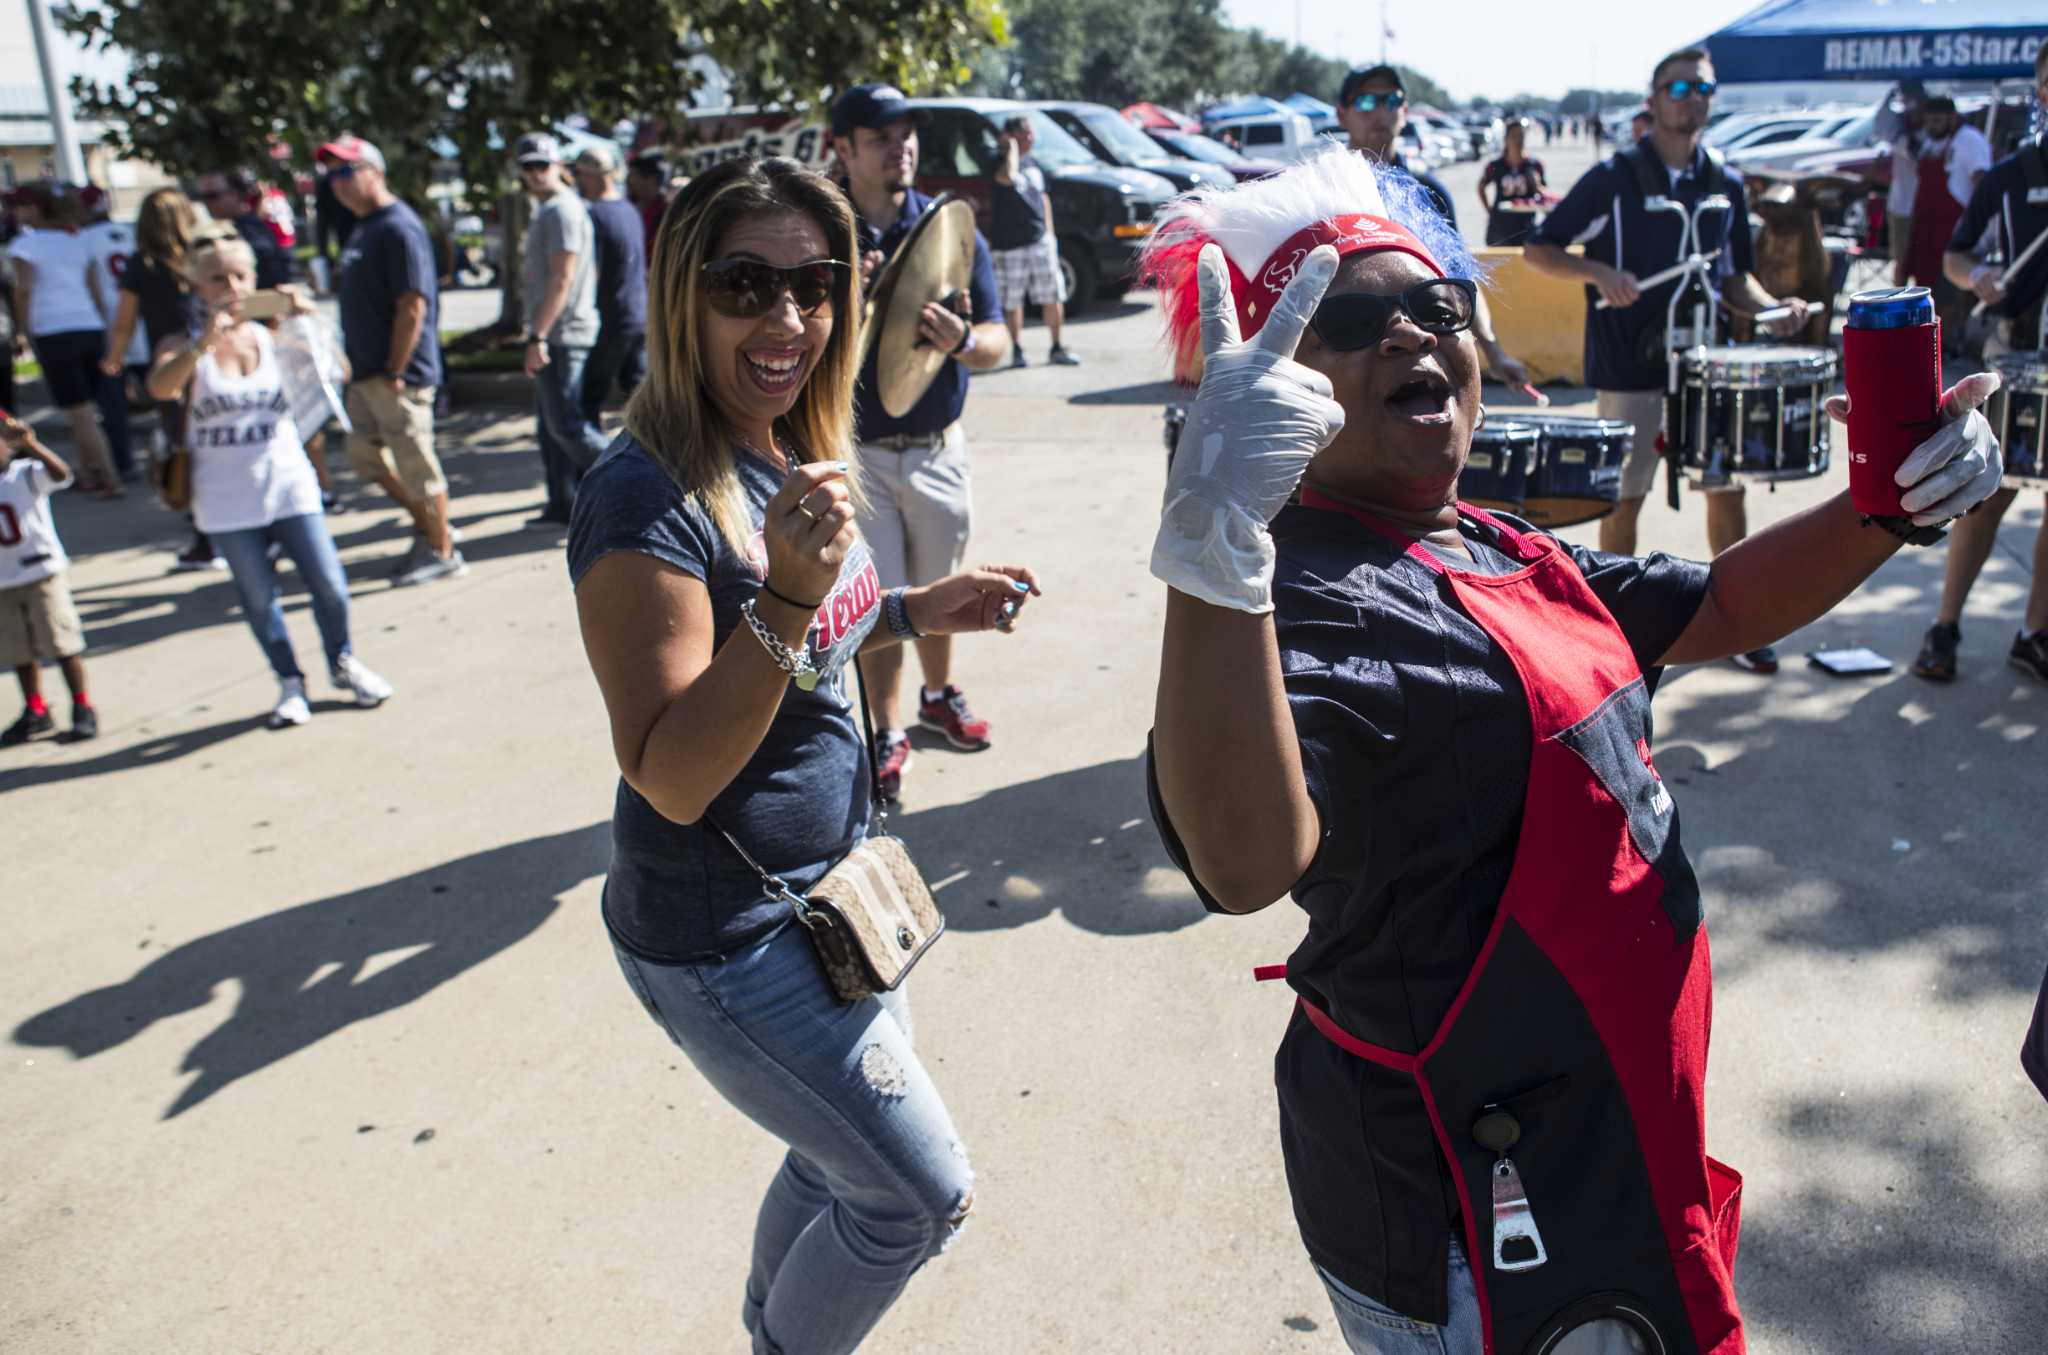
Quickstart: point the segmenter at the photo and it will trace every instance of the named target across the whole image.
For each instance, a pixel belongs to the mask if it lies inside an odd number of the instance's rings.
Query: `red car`
[[[1220,166],[1230,171],[1239,183],[1258,179],[1282,171],[1286,166],[1277,162],[1250,159],[1219,141],[1197,132],[1179,131],[1161,127],[1145,127],[1144,132],[1163,148],[1174,155]]]

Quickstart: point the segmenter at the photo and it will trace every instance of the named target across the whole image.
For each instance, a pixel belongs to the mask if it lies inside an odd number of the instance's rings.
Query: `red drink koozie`
[[[1844,382],[1850,402],[1847,437],[1852,503],[1860,513],[1875,516],[1905,516],[1896,472],[1913,450],[1939,428],[1942,387],[1940,326],[1927,287],[1907,287],[1857,293],[1851,298],[1843,333]]]

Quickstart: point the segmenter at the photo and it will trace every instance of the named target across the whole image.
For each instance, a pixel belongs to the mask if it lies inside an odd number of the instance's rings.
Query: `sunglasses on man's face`
[[[811,260],[788,267],[778,267],[756,259],[732,258],[706,263],[702,270],[705,294],[712,307],[730,318],[755,319],[773,310],[785,290],[789,293],[801,314],[810,316],[832,299],[849,266],[843,261],[828,259]]]
[[[1665,83],[1664,91],[1673,99],[1684,99],[1690,97],[1712,98],[1717,90],[1717,83],[1712,80],[1686,79],[1676,79]]]
[[[331,180],[338,180],[351,178],[355,174],[357,167],[356,163],[350,162],[337,162],[330,165],[327,171],[327,177]]]
[[[1406,96],[1401,90],[1384,93],[1363,93],[1355,96],[1352,102],[1353,107],[1361,112],[1369,113],[1381,108],[1398,109],[1406,104]]]
[[[1422,282],[1396,294],[1357,292],[1328,297],[1320,304],[1308,323],[1325,347],[1338,351],[1351,351],[1371,347],[1380,341],[1397,311],[1429,334],[1444,335],[1468,329],[1476,311],[1476,284],[1468,279],[1444,278]]]

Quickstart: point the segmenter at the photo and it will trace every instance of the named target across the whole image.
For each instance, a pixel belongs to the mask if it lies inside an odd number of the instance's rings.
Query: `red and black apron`
[[[1415,1079],[1434,1139],[1456,1184],[1489,1355],[1544,1355],[1578,1327],[1602,1320],[1632,1329],[1652,1355],[1739,1355],[1746,1349],[1731,1278],[1739,1228],[1739,1175],[1705,1156],[1703,1095],[1711,1011],[1710,963],[1697,883],[1678,843],[1675,808],[1650,758],[1648,686],[1621,631],[1565,551],[1462,504],[1459,511],[1493,529],[1520,568],[1499,577],[1453,569],[1392,525],[1305,490],[1302,506],[1349,514],[1445,580],[1458,603],[1512,661],[1527,697],[1533,735],[1518,849],[1489,934],[1447,1014],[1418,1053],[1401,1052],[1357,1039],[1304,997],[1301,1013],[1338,1048]]]
[[[1952,134],[1943,153],[1919,157],[1916,162],[1916,189],[1913,209],[1911,239],[1907,260],[1909,281],[1933,288],[1943,276],[1943,255],[1965,210],[1950,191],[1948,159],[1956,141]]]

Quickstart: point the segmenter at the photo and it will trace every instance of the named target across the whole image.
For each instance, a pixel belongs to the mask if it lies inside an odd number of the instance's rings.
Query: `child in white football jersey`
[[[0,664],[12,666],[23,690],[26,706],[20,718],[0,733],[0,746],[11,746],[56,733],[55,721],[41,693],[39,663],[58,661],[73,699],[70,739],[90,739],[98,733],[97,715],[87,695],[85,671],[79,656],[85,648],[83,629],[63,575],[69,562],[55,529],[48,502],[50,493],[71,486],[74,477],[68,465],[42,444],[28,425],[0,411]]]

